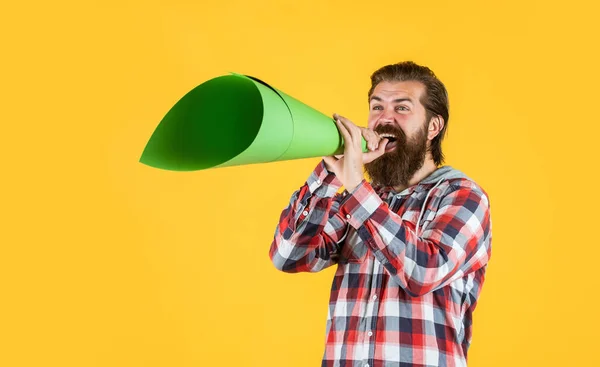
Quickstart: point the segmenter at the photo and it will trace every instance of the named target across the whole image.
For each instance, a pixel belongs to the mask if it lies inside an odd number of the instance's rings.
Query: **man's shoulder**
[[[427,183],[432,187],[437,186],[441,190],[437,193],[444,195],[457,190],[465,190],[470,191],[477,195],[481,196],[488,200],[488,194],[480,184],[474,179],[461,170],[458,169],[451,166],[443,166],[439,168],[428,178]]]

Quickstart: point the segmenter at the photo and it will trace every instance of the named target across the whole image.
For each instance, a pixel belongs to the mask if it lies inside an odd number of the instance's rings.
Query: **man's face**
[[[424,85],[418,81],[390,82],[385,81],[378,84],[375,88],[370,98],[368,124],[369,128],[376,131],[387,125],[397,129],[401,129],[410,141],[422,130],[426,115],[426,111],[420,101],[421,97],[425,91]],[[390,148],[394,145],[387,144]]]
[[[403,82],[381,82],[375,88],[370,99],[369,110],[368,127],[381,135],[390,135],[385,154],[372,162],[364,166],[375,183],[387,186],[407,185],[410,179],[418,169],[422,167],[426,155],[428,136],[427,138],[426,110],[420,102],[420,98],[425,91],[423,83],[413,81]]]

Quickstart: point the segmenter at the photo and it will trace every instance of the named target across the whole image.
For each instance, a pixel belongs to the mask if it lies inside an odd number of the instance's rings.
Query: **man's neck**
[[[437,168],[437,166],[433,160],[428,156],[425,160],[423,166],[413,175],[409,181],[407,186],[401,185],[393,187],[396,192],[400,192],[406,189],[406,188],[411,187],[417,184],[434,172]]]

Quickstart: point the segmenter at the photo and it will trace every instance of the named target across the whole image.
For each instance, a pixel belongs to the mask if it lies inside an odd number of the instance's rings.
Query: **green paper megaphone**
[[[233,73],[211,79],[199,85],[187,93],[169,110],[155,130],[143,151],[140,162],[152,167],[175,171],[189,171],[223,167],[343,154],[343,139],[332,118],[327,116],[260,80],[253,77]],[[367,152],[366,143],[363,137],[363,151]]]

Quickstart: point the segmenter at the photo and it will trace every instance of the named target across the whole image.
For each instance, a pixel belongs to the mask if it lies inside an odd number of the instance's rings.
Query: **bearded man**
[[[294,192],[288,205],[282,212],[268,255],[277,269],[286,272],[317,272],[336,264],[337,268],[332,284],[326,328],[326,339],[322,362],[323,367],[436,366],[467,366],[467,354],[472,338],[473,313],[480,295],[491,251],[491,223],[489,199],[483,189],[459,170],[445,164],[441,144],[448,127],[449,113],[447,90],[443,84],[429,68],[408,61],[382,67],[371,75],[372,86],[368,93],[370,109],[367,128],[361,128],[342,116],[334,115],[335,122],[344,140],[344,156],[324,157],[300,189]],[[362,153],[362,138],[367,141],[368,152]],[[364,179],[364,170],[372,180]]]

